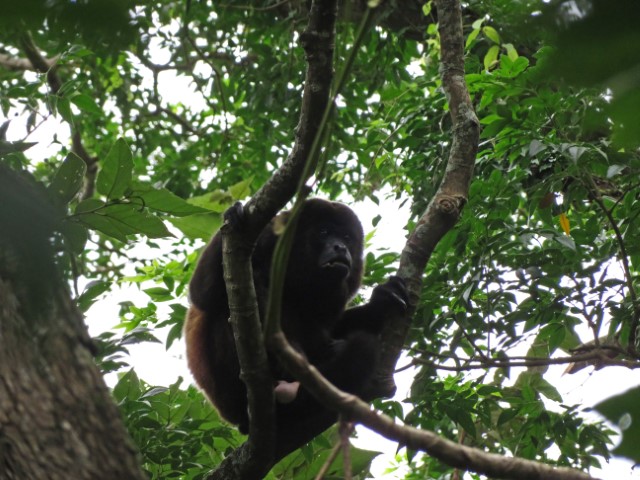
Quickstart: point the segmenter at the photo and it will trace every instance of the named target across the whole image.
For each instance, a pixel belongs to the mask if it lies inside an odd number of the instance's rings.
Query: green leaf
[[[547,148],[545,144],[540,141],[536,139],[533,139],[529,144],[528,151],[528,155],[532,157],[543,151]]]
[[[18,152],[22,152],[37,144],[37,142],[9,142],[4,140],[0,140],[0,156],[3,156],[12,153]]]
[[[97,230],[107,235],[115,238],[126,243],[128,235],[141,234],[148,236],[150,238],[161,238],[173,236],[160,219],[141,210],[136,206],[129,204],[114,204],[107,205],[95,212],[78,214],[75,218],[90,228]]]
[[[123,375],[120,378],[112,391],[114,397],[119,403],[126,399],[135,400],[139,398],[141,394],[141,385],[137,375],[133,369],[131,369]]]
[[[555,236],[554,237],[554,241],[555,240],[562,245],[574,251],[576,251],[576,247],[575,242],[572,237],[565,235],[557,235]]]
[[[173,297],[170,290],[160,287],[154,287],[142,290],[154,301],[159,302],[168,301],[173,299]]]
[[[127,243],[127,235],[136,233],[134,229],[124,228],[120,225],[116,224],[109,218],[103,214],[93,213],[86,213],[76,217],[78,222],[80,222],[89,228],[94,230],[99,231],[124,243]]]
[[[228,192],[217,190],[216,191],[210,192],[203,195],[191,197],[186,201],[189,203],[217,213],[222,213],[228,209],[234,201]]]
[[[608,167],[607,174],[606,173],[607,178],[611,178],[617,175],[622,172],[626,168],[625,165],[612,165]]]
[[[499,34],[498,33],[493,27],[489,26],[485,26],[481,28],[483,32],[490,40],[499,45],[501,43]]]
[[[57,97],[57,101],[56,106],[58,112],[63,119],[70,124],[73,124],[73,113],[71,109],[69,100],[65,97]]]
[[[251,194],[251,190],[250,187],[253,180],[253,176],[251,176],[245,180],[239,182],[229,187],[229,193],[232,195],[233,199],[238,200],[242,199]]]
[[[103,111],[97,104],[93,98],[88,95],[84,94],[78,94],[71,97],[70,101],[74,104],[81,110],[85,112],[97,115],[102,115]]]
[[[558,402],[562,402],[562,398],[557,389],[541,376],[539,376],[536,381],[532,382],[532,386],[541,394],[547,398],[554,401]]]
[[[208,213],[207,209],[191,204],[164,188],[156,189],[150,186],[142,184],[135,184],[131,193],[130,198],[134,202],[138,196],[142,201],[142,206],[154,210],[176,216],[184,216],[202,213]]]
[[[498,426],[502,425],[507,422],[508,422],[516,417],[520,412],[521,411],[517,408],[508,408],[510,409],[503,410],[500,414],[497,423]]]
[[[564,340],[566,332],[566,327],[560,323],[556,322],[552,322],[542,328],[538,337],[541,340],[545,340],[547,343],[549,352],[553,352],[561,345]]]
[[[219,228],[221,224],[221,217],[217,214],[199,214],[186,217],[178,218],[171,218],[167,220],[183,232],[189,239],[202,239],[208,241]]]
[[[169,389],[168,387],[158,386],[159,387],[154,387],[150,389],[146,392],[140,397],[142,399],[151,397],[162,394],[170,390]]]
[[[526,57],[522,56],[520,56],[515,60],[513,61],[512,70],[512,75],[515,76],[522,72],[526,70],[529,65],[529,61]]]
[[[480,30],[479,29],[476,29],[472,30],[470,34],[469,34],[465,43],[465,48],[468,48],[473,42],[477,37],[480,32]]]
[[[92,199],[87,199],[82,201],[76,206],[75,211],[76,215],[89,212],[93,212],[102,209],[107,205],[102,200],[96,199],[90,198]]]
[[[167,335],[166,342],[166,348],[169,349],[175,341],[180,340],[183,335],[183,324],[176,324],[171,327]]]
[[[490,47],[485,55],[483,62],[485,70],[489,70],[496,62],[498,57],[499,51],[499,46],[495,45]]]
[[[135,206],[128,204],[117,204],[105,208],[104,213],[114,224],[120,225],[123,231],[130,229],[132,233],[143,234],[151,238],[161,238],[173,236],[159,218],[140,210]]]
[[[82,312],[86,312],[93,304],[98,296],[108,291],[111,285],[107,282],[99,281],[93,281],[88,283],[83,292],[77,299],[76,302],[78,306]]]
[[[475,30],[479,30],[482,26],[485,20],[485,18],[479,18],[472,23],[472,28]]]
[[[618,395],[612,397],[597,404],[594,408],[609,420],[620,428],[622,435],[622,440],[618,446],[613,451],[615,454],[629,458],[636,462],[640,462],[640,450],[637,445],[640,445],[640,387],[636,387]]]
[[[66,242],[66,244],[71,251],[76,254],[81,254],[85,247],[88,237],[88,231],[83,225],[72,219],[65,219],[60,226],[60,230]]]
[[[509,43],[503,45],[507,53],[508,58],[513,61],[516,61],[519,57],[519,55],[517,51],[513,45]]]
[[[51,192],[59,198],[63,204],[68,204],[76,195],[82,186],[86,170],[86,164],[82,159],[71,151],[66,157],[56,172],[48,188]]]
[[[472,418],[469,411],[460,408],[454,404],[443,404],[443,408],[446,413],[451,419],[457,423],[467,432],[473,437],[477,436],[476,435],[476,428]]]
[[[132,177],[133,163],[131,151],[124,140],[120,137],[114,144],[107,155],[101,163],[102,167],[98,174],[96,182],[96,187],[99,193],[106,196],[109,199],[114,199],[121,198],[130,186]]]

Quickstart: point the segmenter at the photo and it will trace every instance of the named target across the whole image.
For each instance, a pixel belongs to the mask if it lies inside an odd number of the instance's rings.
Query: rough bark
[[[0,223],[3,229],[0,239],[0,480],[66,479],[83,480],[144,479],[138,459],[115,405],[92,358],[91,343],[81,316],[56,273],[49,247],[49,236],[55,213],[45,201],[45,197],[23,178],[5,168],[0,168]]]
[[[428,205],[410,236],[402,252],[398,271],[398,275],[405,279],[409,289],[410,299],[410,308],[407,316],[396,318],[388,324],[383,333],[385,341],[382,354],[382,366],[380,374],[382,392],[391,383],[394,371],[409,331],[411,319],[417,305],[422,284],[422,275],[429,259],[438,243],[456,224],[466,203],[474,168],[479,139],[480,127],[471,102],[464,78],[464,37],[462,27],[462,12],[458,0],[437,0],[435,5],[439,13],[438,29],[440,36],[441,48],[440,71],[443,89],[448,101],[450,113],[453,123],[451,147],[444,177],[435,195]]]

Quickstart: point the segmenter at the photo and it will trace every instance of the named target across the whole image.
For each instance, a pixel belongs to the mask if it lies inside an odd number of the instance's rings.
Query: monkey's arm
[[[408,303],[408,296],[404,282],[400,277],[392,276],[386,282],[375,287],[370,300],[367,304],[351,308],[346,310],[334,329],[333,334],[336,338],[344,337],[353,332],[359,331],[363,331],[375,334],[380,333],[389,315],[405,313]]]

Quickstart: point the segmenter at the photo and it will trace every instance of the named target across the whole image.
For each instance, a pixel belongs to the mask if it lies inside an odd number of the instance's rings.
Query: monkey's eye
[[[351,236],[348,234],[344,234],[343,237],[343,239],[347,242],[351,240]]]
[[[318,236],[322,238],[326,238],[329,234],[329,232],[327,228],[321,228],[318,232]]]

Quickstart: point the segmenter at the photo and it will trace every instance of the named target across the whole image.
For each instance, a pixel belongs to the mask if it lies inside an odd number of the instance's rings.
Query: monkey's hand
[[[397,276],[391,276],[386,282],[375,287],[371,297],[370,304],[374,306],[374,308],[392,308],[399,313],[403,313],[407,310],[409,298],[406,285],[403,279]]]
[[[223,216],[224,224],[229,226],[235,227],[243,222],[244,218],[244,210],[243,206],[241,202],[236,202],[224,212]]]

